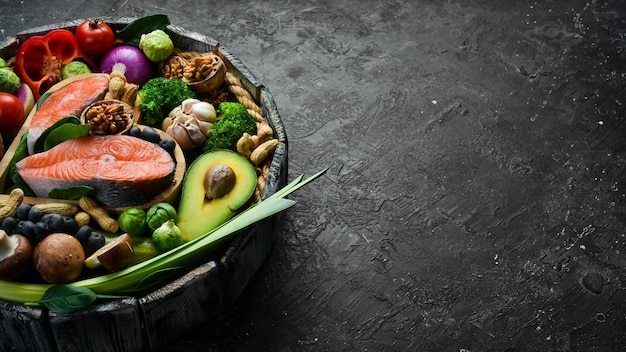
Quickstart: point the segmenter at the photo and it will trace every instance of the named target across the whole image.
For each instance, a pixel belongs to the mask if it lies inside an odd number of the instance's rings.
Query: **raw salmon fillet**
[[[94,199],[108,207],[116,207],[140,205],[149,201],[169,185],[174,174],[175,162],[167,151],[155,144],[132,136],[124,135],[96,136],[91,135],[68,140],[46,151],[29,156],[16,163],[18,173],[39,198],[49,198],[49,193],[52,189],[73,186],[89,186],[95,189]]]
[[[34,113],[31,120],[27,137],[27,145],[29,154],[33,154],[35,142],[43,132],[57,121],[69,115],[73,115],[79,117],[83,110],[90,104],[103,98],[108,90],[109,80],[107,76],[101,75],[94,75],[70,83],[51,93]]]

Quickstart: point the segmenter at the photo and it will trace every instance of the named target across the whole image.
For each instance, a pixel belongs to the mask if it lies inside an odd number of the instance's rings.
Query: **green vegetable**
[[[170,56],[174,51],[174,45],[169,35],[162,30],[158,29],[142,35],[140,40],[139,47],[150,61],[157,62],[164,60]]]
[[[120,39],[127,44],[138,47],[140,41],[141,35],[145,34],[157,29],[163,30],[171,23],[167,15],[159,14],[155,14],[142,17],[134,20],[122,29],[116,32],[116,38]]]
[[[256,123],[254,119],[248,112],[245,106],[236,102],[222,102],[216,111],[218,115],[223,115],[214,125],[213,129],[209,137],[206,141],[203,147],[205,152],[221,149],[225,149],[236,150],[237,142],[246,131],[251,135],[256,135]]]
[[[208,257],[221,247],[220,243],[232,237],[244,229],[255,223],[285,210],[296,204],[294,200],[286,199],[287,196],[325,173],[327,168],[306,179],[301,175],[285,187],[266,199],[252,206],[219,227],[193,240],[143,262],[129,267],[120,271],[75,282],[71,286],[86,288],[100,295],[106,294],[137,293],[162,283],[171,277],[160,274],[174,271],[182,266],[196,265],[206,261]],[[34,284],[0,280],[0,299],[4,300],[32,305],[39,305],[46,291],[56,286],[49,284]]]
[[[123,231],[127,233],[131,236],[140,236],[144,234],[147,230],[148,226],[146,222],[146,213],[143,209],[132,207],[125,210],[119,215],[118,220],[119,228]]]
[[[183,239],[182,234],[180,230],[176,225],[174,220],[170,219],[162,224],[162,225],[153,231],[152,238],[153,242],[156,249],[161,252],[165,252],[170,250],[179,246],[183,243]]]
[[[147,81],[137,93],[138,104],[140,109],[145,113],[146,124],[153,127],[161,127],[162,122],[172,109],[179,105],[184,99],[195,98],[195,94],[188,85],[180,80],[173,79],[169,79],[162,77],[156,77]]]
[[[150,229],[155,230],[161,226],[164,223],[172,219],[176,219],[177,215],[176,209],[170,204],[165,202],[161,202],[154,205],[149,208],[147,212],[146,219],[147,224]]]
[[[61,78],[64,79],[78,75],[83,74],[87,74],[92,72],[88,65],[81,61],[72,61],[64,66],[61,70]]]
[[[6,61],[2,58],[0,56],[0,68],[8,67],[7,66],[7,65]]]
[[[18,75],[14,73],[12,69],[4,67],[0,68],[0,92],[6,92],[10,94],[15,94],[20,86],[21,81]]]

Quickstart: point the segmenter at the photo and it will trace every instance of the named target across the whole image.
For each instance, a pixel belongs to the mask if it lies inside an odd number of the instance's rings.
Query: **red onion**
[[[101,59],[100,66],[100,70],[105,73],[111,73],[115,64],[121,64],[125,66],[125,76],[127,81],[141,86],[151,78],[154,76],[154,69],[153,64],[145,55],[141,50],[133,46],[127,45],[120,45],[112,49]]]

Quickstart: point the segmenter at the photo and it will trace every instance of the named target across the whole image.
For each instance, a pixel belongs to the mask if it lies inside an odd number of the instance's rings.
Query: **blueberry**
[[[16,217],[20,220],[28,220],[28,216],[31,209],[31,205],[23,203],[21,204],[20,204],[16,212]]]
[[[47,224],[50,230],[50,232],[62,232],[64,223],[63,217],[59,214],[54,213],[50,213],[48,214],[44,214],[41,219],[41,221]]]
[[[164,138],[159,142],[159,146],[165,150],[171,155],[173,156],[176,145],[176,143],[173,138]]]
[[[154,143],[159,143],[161,139],[160,135],[156,129],[148,126],[149,127],[145,127],[142,131],[142,136],[144,140]]]
[[[0,224],[0,229],[4,230],[7,234],[12,234],[14,231],[16,227],[17,222],[16,218],[12,217],[5,217]]]
[[[63,228],[65,232],[69,233],[73,233],[77,230],[77,226],[75,221],[72,217],[68,216],[63,216]]]
[[[83,225],[76,231],[76,235],[75,236],[79,241],[83,242],[87,242],[88,239],[92,232],[92,228],[88,225]]]
[[[39,222],[41,219],[43,215],[42,211],[39,208],[33,207],[32,206],[28,214],[27,220],[29,220],[35,223]]]
[[[35,238],[35,225],[36,224],[31,221],[27,220],[23,220],[18,224],[21,229],[21,234],[27,238],[31,240]]]
[[[41,221],[40,221],[34,224],[34,236],[35,242],[39,242],[40,241],[48,235],[51,233],[47,224]]]
[[[99,232],[93,231],[90,235],[87,241],[87,245],[94,251],[104,246],[105,242],[105,238],[103,234]]]
[[[139,138],[142,138],[142,132],[140,128],[137,126],[135,125],[130,128],[129,133],[131,136]]]

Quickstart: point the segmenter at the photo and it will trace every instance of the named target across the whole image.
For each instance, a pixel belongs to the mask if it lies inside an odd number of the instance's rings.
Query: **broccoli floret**
[[[186,83],[180,80],[161,77],[157,77],[149,80],[145,83],[137,93],[137,97],[139,100],[139,108],[144,112],[145,124],[154,127],[160,127],[163,120],[169,113],[173,109],[177,106],[184,100],[190,98],[195,98],[195,93],[190,89]]]
[[[214,125],[211,134],[204,144],[203,149],[206,152],[213,150],[224,149],[236,150],[236,146],[238,141],[244,133],[248,133],[252,135],[256,135],[256,123],[254,119],[248,112],[245,106],[239,103],[233,102],[221,102],[216,111],[217,114],[222,116]]]

